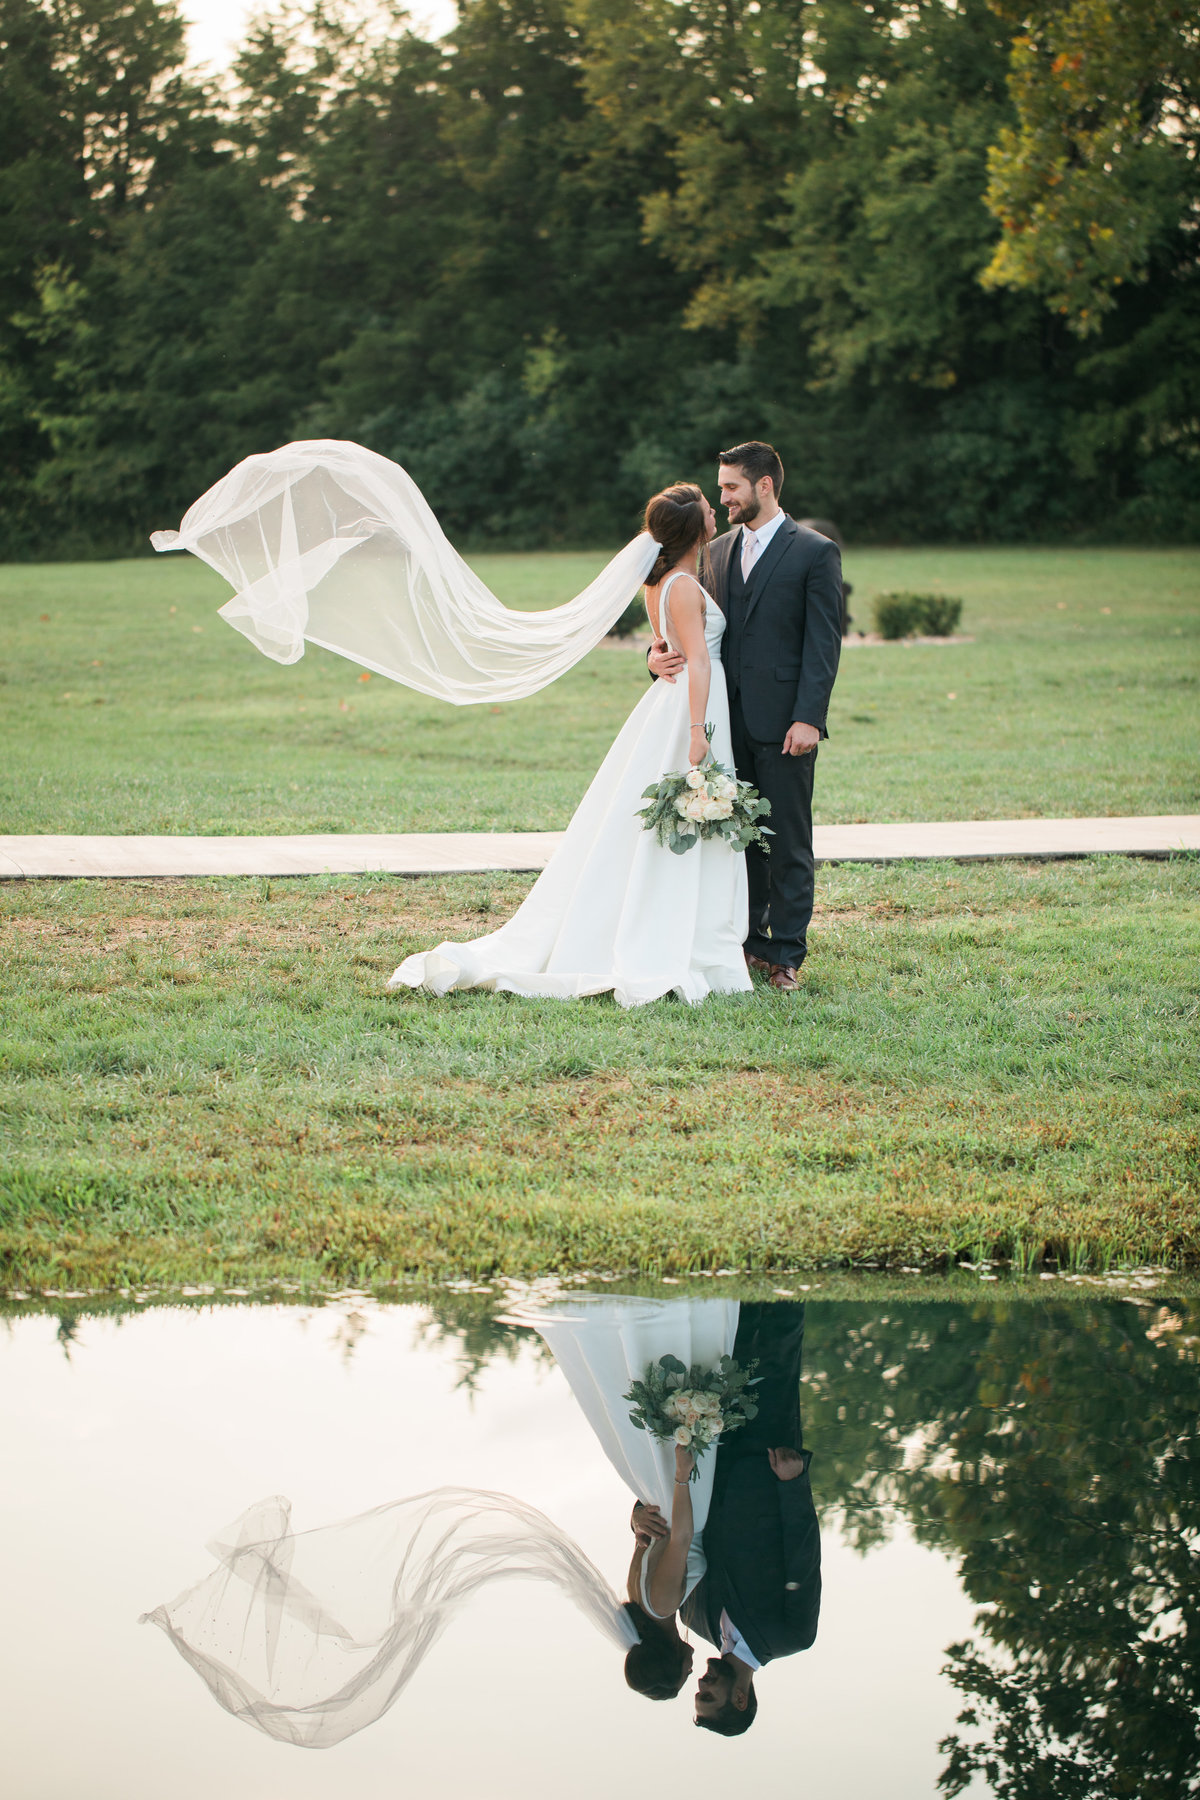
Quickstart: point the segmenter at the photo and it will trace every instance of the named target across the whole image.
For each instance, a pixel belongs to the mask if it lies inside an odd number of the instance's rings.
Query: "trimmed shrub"
[[[640,596],[631,602],[610,629],[608,635],[619,638],[624,638],[649,627],[645,604]]]
[[[952,636],[960,621],[963,603],[961,599],[939,595],[897,592],[879,596],[873,603],[874,630],[884,639],[896,640],[915,635]]]
[[[874,600],[872,610],[875,630],[883,639],[896,640],[917,634],[920,630],[921,596],[900,592],[881,595]]]
[[[923,596],[923,634],[933,636],[953,636],[961,620],[963,605],[962,599],[938,595]]]

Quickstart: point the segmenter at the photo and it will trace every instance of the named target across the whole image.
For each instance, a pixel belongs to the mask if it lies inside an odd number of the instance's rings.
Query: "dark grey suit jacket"
[[[793,721],[815,726],[824,738],[830,699],[840,657],[842,608],[840,552],[833,542],[786,515],[751,574],[739,632],[733,619],[721,650],[731,691],[737,691],[746,728],[753,740],[781,743]],[[740,554],[740,526],[716,538],[710,547],[713,594],[726,616],[730,616],[730,575],[734,556]]]
[[[720,1649],[720,1615],[726,1610],[760,1664],[810,1648],[816,1637],[821,1599],[820,1536],[807,1467],[802,1475],[783,1483],[770,1470],[765,1452],[758,1458],[737,1459],[723,1472],[718,1455],[718,1480],[703,1537],[707,1571],[679,1611],[684,1622]]]

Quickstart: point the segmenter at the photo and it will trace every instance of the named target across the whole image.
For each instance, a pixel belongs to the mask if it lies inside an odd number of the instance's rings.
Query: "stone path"
[[[312,834],[267,837],[75,836],[0,836],[0,879],[47,877],[145,877],[386,872],[415,875],[453,872],[536,871],[544,867],[562,834],[554,832],[520,833],[370,834]],[[1200,851],[1200,814],[1133,818],[1049,819],[818,826],[814,833],[818,861],[879,862],[932,859],[1061,858],[1103,853],[1160,856],[1184,850]]]

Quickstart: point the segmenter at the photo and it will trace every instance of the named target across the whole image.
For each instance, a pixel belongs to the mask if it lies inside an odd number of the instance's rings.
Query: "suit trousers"
[[[769,851],[753,845],[746,852],[749,905],[749,930],[745,945],[746,953],[780,966],[800,967],[806,955],[806,935],[813,911],[815,882],[813,847],[812,802],[817,749],[803,756],[782,755],[780,739],[766,743],[751,734],[744,719],[739,692],[730,693],[731,737],[738,779],[752,783],[771,804],[771,814],[765,822],[773,830]]]

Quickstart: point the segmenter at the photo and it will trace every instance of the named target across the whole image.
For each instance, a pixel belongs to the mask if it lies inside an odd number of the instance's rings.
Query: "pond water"
[[[791,1303],[727,1309],[719,1329],[759,1353],[765,1409],[801,1418],[789,1431],[812,1464],[782,1484],[748,1435],[710,1456],[707,1600],[761,1655],[752,1728],[732,1738],[693,1728],[694,1682],[717,1652],[694,1623],[695,1669],[675,1699],[656,1703],[627,1687],[613,1623],[631,1559],[630,1494],[597,1427],[597,1406],[618,1415],[613,1344],[635,1361],[646,1345],[699,1343],[714,1324],[692,1301],[570,1303],[565,1338],[480,1293],[418,1307],[345,1297],[322,1305],[191,1305],[76,1317],[11,1316],[0,1331],[0,1520],[8,1549],[3,1660],[5,1790],[17,1800],[180,1800],[489,1795],[504,1800],[702,1791],[706,1782],[809,1797],[954,1793],[1176,1800],[1200,1787],[1200,1594],[1200,1304],[1152,1292],[1121,1299]],[[476,1505],[460,1491],[418,1545],[403,1500],[445,1487],[513,1496],[526,1541],[590,1586],[591,1612],[566,1579],[469,1580],[443,1612],[441,1633],[409,1630],[418,1576],[446,1599],[448,1543]],[[182,1594],[180,1641],[232,1671],[225,1698],[275,1685],[285,1730],[354,1680],[367,1699],[325,1711],[349,1731],[328,1749],[281,1742],[226,1710],[170,1636],[138,1618]],[[288,1497],[297,1559],[274,1564],[265,1609],[234,1611],[208,1543],[257,1501]],[[321,1605],[375,1621],[369,1680],[328,1625],[294,1609],[301,1577]],[[369,1545],[348,1521],[379,1507]]]

